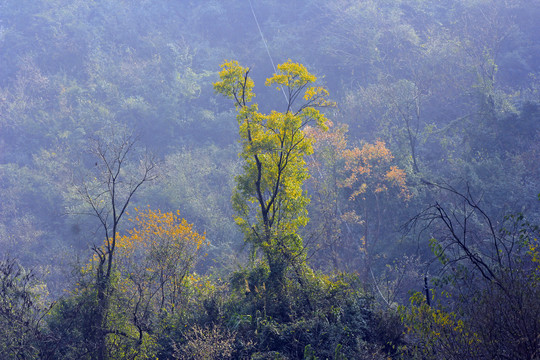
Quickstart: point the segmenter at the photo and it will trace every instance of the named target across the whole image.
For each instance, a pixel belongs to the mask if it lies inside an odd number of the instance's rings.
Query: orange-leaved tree
[[[393,190],[395,194],[404,201],[410,200],[411,194],[406,185],[406,172],[393,164],[393,156],[384,141],[378,140],[373,144],[365,143],[362,147],[344,151],[346,178],[341,185],[352,190],[349,200],[357,202],[361,213],[359,214],[354,210],[344,215],[348,220],[355,221],[363,226],[364,232],[361,247],[366,255],[366,272],[371,268],[371,251],[379,240],[381,221],[381,196]],[[374,216],[375,224],[370,222]]]
[[[306,136],[314,141],[312,154],[307,157],[307,163],[310,174],[308,184],[311,197],[311,206],[310,213],[316,221],[315,249],[324,249],[324,251],[318,251],[311,261],[330,259],[334,270],[343,269],[345,264],[344,257],[348,255],[357,256],[349,250],[348,241],[350,237],[348,231],[343,232],[343,226],[347,224],[343,221],[342,217],[348,206],[348,202],[343,193],[343,189],[340,185],[343,178],[344,156],[347,146],[347,139],[346,134],[349,128],[344,124],[334,125],[331,121],[327,121],[328,131],[312,127],[306,128]]]

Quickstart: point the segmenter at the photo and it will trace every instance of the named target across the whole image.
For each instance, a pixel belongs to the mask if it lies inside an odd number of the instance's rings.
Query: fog
[[[533,280],[538,291],[538,259],[535,256],[540,215],[540,3],[537,1],[283,0],[180,1],[154,0],[3,0],[0,4],[0,258],[32,270],[42,287],[38,314],[51,305],[57,316],[35,326],[44,333],[68,316],[52,304],[75,300],[89,265],[116,232],[120,238],[137,226],[133,220],[144,209],[179,214],[197,233],[205,235],[205,246],[186,273],[213,281],[213,290],[198,293],[198,303],[215,300],[221,316],[200,305],[187,312],[208,314],[195,320],[183,320],[190,328],[196,323],[202,327],[221,319],[230,339],[236,334],[230,358],[256,358],[256,354],[283,354],[283,358],[333,358],[336,344],[345,344],[345,340],[331,340],[332,350],[306,336],[279,342],[248,335],[247,315],[266,313],[266,304],[236,309],[231,303],[245,280],[248,292],[271,283],[271,276],[250,290],[248,283],[254,282],[257,269],[268,265],[272,275],[272,257],[256,244],[237,219],[243,216],[231,198],[236,189],[242,189],[242,174],[249,174],[238,104],[217,93],[214,84],[220,80],[221,63],[236,59],[255,83],[253,101],[261,114],[289,111],[289,99],[282,86],[265,86],[265,81],[290,59],[317,77],[316,85],[327,89],[334,106],[322,106],[322,113],[328,121],[328,132],[318,132],[312,123],[305,136],[313,141],[313,152],[301,153],[308,177],[301,179],[307,221],[297,228],[303,270],[332,280],[336,274],[353,274],[376,305],[393,314],[397,306],[410,304],[409,297],[415,291],[478,294],[500,280],[504,269],[519,267],[513,258],[523,258],[525,278]],[[105,344],[50,351],[55,340],[66,343],[66,336],[32,346],[35,352],[22,358],[197,358],[188,342],[197,338],[171,331],[166,339],[158,336],[155,322],[127,329],[115,323],[120,332],[147,334],[153,340],[130,355],[119,345],[105,355]],[[392,350],[372,339],[391,335],[350,335],[394,358],[415,358],[411,350]],[[501,350],[513,354],[512,358],[528,358],[514,348],[481,349],[479,346],[460,358],[488,358]],[[455,300],[443,300],[447,310],[462,314],[475,307]],[[121,144],[130,144],[115,176],[110,167]],[[277,306],[270,322],[290,324],[296,315],[278,316],[286,308]],[[344,345],[344,355],[363,358],[360,345]],[[302,278],[296,264],[284,272],[291,283]],[[117,203],[111,202],[111,179],[117,180]],[[399,338],[393,345],[414,344],[414,339]],[[262,214],[249,213],[250,222],[262,221]],[[307,305],[324,307],[308,295]],[[300,212],[284,205],[279,213]],[[9,353],[10,344],[0,346],[1,355]],[[538,297],[528,306],[538,310]],[[508,260],[501,260],[501,243]],[[540,323],[532,316],[537,335]],[[246,200],[256,210],[257,200]],[[287,297],[295,292],[284,286]],[[463,348],[459,338],[453,346]]]

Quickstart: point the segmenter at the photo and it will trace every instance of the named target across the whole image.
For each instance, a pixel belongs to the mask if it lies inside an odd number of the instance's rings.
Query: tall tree
[[[307,224],[308,220],[306,206],[310,201],[302,186],[308,175],[304,158],[312,152],[312,140],[304,135],[304,128],[310,123],[314,123],[316,127],[326,129],[326,116],[317,109],[332,104],[327,100],[328,92],[324,87],[311,85],[317,80],[303,65],[294,63],[290,60],[278,66],[278,72],[266,80],[266,86],[275,85],[286,97],[285,112],[272,111],[269,115],[259,113],[257,104],[251,102],[255,95],[253,91],[254,83],[249,76],[250,69],[242,67],[235,61],[224,62],[220,76],[221,81],[215,83],[214,87],[217,92],[233,100],[237,111],[237,117],[242,148],[240,155],[244,159],[243,173],[236,177],[237,185],[233,194],[233,205],[237,214],[236,221],[244,233],[246,242],[250,244],[254,253],[261,250],[268,264],[270,271],[270,284],[278,294],[283,290],[285,274],[291,267],[299,272],[298,265],[304,263],[304,250],[301,237],[297,233],[298,228]],[[297,104],[300,97],[304,100],[301,104]]]
[[[92,145],[90,151],[95,158],[94,175],[92,179],[77,187],[78,192],[90,209],[89,213],[98,219],[104,234],[104,245],[93,245],[96,263],[93,269],[95,273],[95,289],[97,300],[93,329],[90,340],[93,354],[93,358],[101,360],[108,358],[107,343],[107,337],[109,333],[108,319],[111,295],[114,291],[113,277],[115,268],[115,254],[117,250],[118,233],[120,222],[136,192],[145,183],[154,179],[155,175],[156,164],[152,157],[145,154],[139,160],[138,168],[133,173],[129,171],[130,161],[136,162],[132,157],[135,153],[135,139],[126,129],[116,130],[111,127],[111,131],[106,138],[95,140]]]

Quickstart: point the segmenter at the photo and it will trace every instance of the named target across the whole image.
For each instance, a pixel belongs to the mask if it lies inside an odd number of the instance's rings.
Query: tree
[[[438,276],[431,281],[435,288],[425,296],[419,293],[412,296],[410,307],[401,309],[403,319],[413,336],[411,344],[417,346],[424,355],[450,359],[476,358],[481,359],[537,359],[540,342],[540,289],[538,259],[538,242],[540,227],[526,221],[522,214],[508,216],[500,222],[500,229],[483,208],[481,201],[473,196],[469,188],[462,192],[450,186],[430,184],[443,191],[448,196],[449,202],[440,201],[427,208],[411,221],[411,225],[421,225],[421,232],[428,230],[433,236],[430,240],[430,246],[438,261],[431,264],[430,268],[439,263]],[[439,293],[443,294],[437,302],[430,298]]]
[[[199,235],[187,221],[179,217],[179,213],[155,211],[149,208],[141,211],[136,208],[134,216],[128,220],[135,226],[122,236],[118,235],[116,240],[114,280],[110,286],[115,286],[109,297],[110,314],[107,323],[109,354],[111,358],[135,358],[139,359],[152,358],[158,348],[157,341],[161,335],[161,326],[174,316],[185,317],[191,288],[185,280],[199,256],[202,246],[206,244],[204,235]],[[99,266],[100,258],[96,255],[86,268],[92,269]],[[105,251],[107,242],[100,247]]]
[[[107,137],[93,141],[90,152],[95,158],[94,175],[93,179],[85,182],[77,187],[77,191],[89,208],[89,214],[97,218],[100,224],[104,237],[104,244],[92,246],[96,260],[91,269],[95,277],[94,286],[97,300],[94,317],[94,325],[89,339],[91,351],[96,359],[102,360],[108,358],[107,345],[107,337],[110,332],[108,321],[111,297],[115,289],[113,278],[115,267],[115,258],[120,222],[136,192],[144,184],[156,178],[156,164],[153,158],[147,154],[140,157],[136,171],[130,172],[129,166],[135,151],[136,139],[125,129],[116,131],[112,126]]]
[[[136,226],[126,234],[118,239],[118,265],[121,281],[119,296],[127,299],[127,304],[130,322],[137,331],[137,341],[141,343],[145,333],[152,333],[154,328],[156,319],[165,315],[177,312],[182,312],[183,301],[186,296],[185,291],[184,281],[197,260],[203,245],[207,244],[204,235],[198,234],[186,220],[179,217],[179,210],[177,213],[156,211],[149,209],[142,211],[135,209],[137,213],[134,219],[130,219]]]
[[[298,272],[297,264],[303,264],[304,254],[302,240],[297,233],[298,228],[306,225],[308,221],[306,206],[310,201],[302,186],[308,175],[304,158],[312,152],[312,140],[306,137],[304,130],[309,123],[326,130],[326,116],[317,109],[332,104],[327,100],[328,92],[324,87],[311,85],[316,81],[316,77],[308,72],[304,66],[290,61],[279,65],[277,73],[265,81],[267,86],[275,85],[286,96],[285,112],[272,111],[269,115],[258,112],[258,105],[251,102],[255,95],[253,91],[254,83],[249,76],[250,69],[242,67],[235,60],[221,64],[220,81],[214,84],[215,91],[233,100],[238,114],[239,131],[242,148],[240,155],[244,161],[243,174],[236,176],[236,187],[233,194],[233,205],[237,215],[235,219],[244,233],[246,242],[250,244],[254,254],[261,249],[271,272],[269,278],[272,286],[278,294],[283,291],[285,275],[292,265]],[[300,97],[305,101],[301,105],[296,104]]]
[[[48,310],[44,299],[47,294],[46,286],[37,279],[36,274],[23,268],[16,260],[9,258],[0,260],[0,357],[4,359],[27,359],[40,358],[45,359],[50,358],[41,350],[47,350],[41,346],[53,339],[46,337],[40,323]]]
[[[378,243],[381,231],[382,217],[381,194],[388,193],[391,188],[398,190],[398,195],[403,201],[407,201],[411,196],[406,184],[406,172],[393,164],[393,156],[383,141],[378,140],[374,144],[366,143],[360,148],[356,147],[350,150],[345,150],[343,154],[345,161],[345,169],[347,176],[342,183],[342,186],[351,188],[352,192],[349,199],[359,203],[361,212],[359,215],[355,210],[343,215],[350,221],[356,222],[362,225],[364,229],[361,243],[359,247],[366,255],[366,272],[370,272],[374,246]],[[374,226],[371,222],[372,217],[375,217]]]
[[[346,135],[348,127],[342,124],[335,125],[328,121],[329,131],[308,127],[305,134],[313,140],[314,153],[308,157],[308,166],[310,173],[310,178],[308,184],[312,199],[309,209],[313,219],[312,226],[316,227],[315,234],[316,243],[315,248],[322,251],[316,251],[311,259],[312,264],[320,258],[330,258],[332,265],[332,270],[344,270],[347,266],[346,256],[357,257],[350,247],[351,237],[351,231],[341,231],[349,228],[343,219],[343,214],[347,209],[348,202],[341,185],[343,176],[344,158],[343,154],[347,146],[347,140]]]

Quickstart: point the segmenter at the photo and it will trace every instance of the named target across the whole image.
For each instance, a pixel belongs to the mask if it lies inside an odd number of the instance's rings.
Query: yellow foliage
[[[144,288],[167,287],[173,294],[178,294],[185,277],[196,261],[203,246],[208,245],[205,235],[198,234],[186,220],[180,217],[180,212],[163,212],[151,209],[141,210],[135,208],[136,215],[128,220],[135,226],[124,235],[117,234],[115,253],[115,263],[120,276],[117,280],[117,285],[120,292],[127,293],[134,292],[136,287],[140,290]],[[83,272],[89,272],[99,265],[99,256],[95,253],[90,262],[83,268]],[[104,250],[111,246],[111,238],[100,247]],[[134,288],[133,283],[138,283]]]
[[[175,214],[171,212],[164,213],[159,210],[155,211],[149,208],[143,212],[136,209],[137,215],[132,221],[135,226],[123,236],[119,237],[117,241],[118,257],[129,257],[134,255],[138,252],[152,251],[164,246],[168,246],[172,252],[185,251],[198,251],[202,245],[207,244],[204,234],[200,235],[193,229],[193,225],[188,223],[185,219],[179,217],[179,210]]]
[[[305,157],[313,152],[313,139],[306,137],[304,131],[311,122],[318,128],[326,130],[327,117],[318,109],[332,104],[326,98],[329,92],[321,86],[310,86],[318,79],[308,71],[304,65],[289,61],[278,65],[276,74],[266,80],[266,86],[277,86],[285,95],[287,103],[285,112],[272,111],[268,114],[259,113],[257,104],[250,104],[253,97],[253,82],[249,76],[249,69],[241,66],[235,61],[227,61],[221,66],[220,81],[214,83],[215,91],[233,100],[237,111],[237,118],[242,149],[240,155],[244,161],[244,172],[236,177],[237,186],[233,194],[233,206],[237,214],[235,220],[245,233],[246,240],[269,251],[274,247],[268,245],[270,239],[291,239],[298,228],[305,225],[308,221],[306,207],[309,201],[302,186],[309,175],[306,168]],[[306,100],[300,104],[296,101],[301,99]],[[292,243],[290,248],[297,248]]]
[[[528,249],[527,253],[531,258],[532,262],[536,264],[536,266],[535,270],[536,274],[534,274],[540,278],[540,242],[537,237],[532,239],[532,240],[528,242]]]
[[[284,63],[277,66],[279,73],[274,75],[266,80],[266,85],[268,86],[274,84],[282,85],[282,86],[294,88],[299,88],[305,86],[305,84],[315,82],[317,78],[313,75],[306,69],[304,65],[297,63],[293,63],[290,58],[288,61]]]
[[[247,75],[250,69],[240,66],[237,61],[226,61],[221,65],[221,69],[219,75],[222,80],[213,84],[215,91],[229,98],[236,100],[235,103],[238,107],[240,101],[249,102],[255,95],[252,91],[254,83]]]
[[[418,292],[411,295],[411,305],[407,308],[401,305],[399,311],[408,333],[414,334],[422,339],[425,345],[430,345],[425,348],[430,349],[432,345],[436,343],[442,346],[460,346],[464,344],[480,343],[480,340],[477,334],[468,330],[467,326],[463,320],[459,319],[458,315],[454,312],[447,311],[440,306],[434,307],[428,305],[425,297],[422,293]]]

